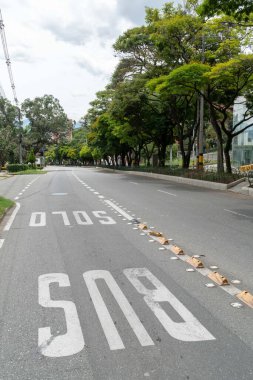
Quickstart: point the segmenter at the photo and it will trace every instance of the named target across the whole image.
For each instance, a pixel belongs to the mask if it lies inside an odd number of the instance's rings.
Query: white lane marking
[[[136,182],[128,181],[132,184],[137,185],[139,184]]]
[[[231,213],[235,215],[241,216],[249,219],[253,219],[253,217],[249,216],[244,214],[238,213],[234,211],[226,209],[223,210],[230,213]]]
[[[114,203],[109,200],[105,200],[104,202],[109,205],[115,210],[123,216],[128,220],[132,220],[133,218],[132,216],[127,213],[122,209],[114,204]]]
[[[172,193],[161,190],[156,190],[159,192],[167,194],[173,196],[177,197],[177,195]]]
[[[4,240],[6,239],[0,239],[0,249],[1,249],[4,243]]]
[[[123,271],[125,275],[139,293],[144,295],[144,300],[158,319],[168,333],[177,340],[188,342],[214,340],[216,339],[193,315],[158,279],[146,268],[130,268]],[[180,316],[185,322],[174,322],[162,308],[160,304],[162,302],[168,302]],[[155,288],[156,289],[148,289],[140,282],[139,277],[144,277],[150,281]]]
[[[51,213],[54,215],[62,215],[64,225],[68,225],[69,227],[70,223],[70,222],[67,215],[66,211],[56,211]]]
[[[50,195],[55,196],[64,196],[68,194],[69,193],[53,193]]]
[[[105,211],[93,211],[93,215],[98,218],[103,220],[99,220],[100,223],[103,224],[116,224],[116,221],[112,218],[108,216],[107,216]]]
[[[77,224],[82,225],[92,225],[93,223],[91,219],[85,211],[73,211],[74,216],[76,220]],[[83,219],[80,218],[82,217]]]
[[[227,285],[229,286],[223,286],[222,289],[231,295],[234,296],[240,293],[241,291],[239,289],[232,285]]]
[[[64,310],[66,322],[66,328],[67,332],[65,334],[53,336],[50,327],[39,328],[38,333],[38,344],[41,354],[48,357],[60,357],[73,355],[79,352],[83,349],[85,344],[75,304],[71,301],[58,300],[51,300],[49,287],[51,283],[57,283],[61,287],[69,287],[70,285],[69,277],[65,274],[61,273],[54,273],[50,274],[46,274],[39,276],[39,294],[38,301],[40,305],[46,308],[61,308]]]
[[[124,349],[125,347],[112,319],[105,303],[99,291],[95,281],[98,279],[103,279],[106,283],[111,292],[118,304],[129,324],[132,328],[137,338],[142,346],[147,346],[154,345],[154,343],[122,291],[121,290],[109,271],[102,270],[94,270],[83,273],[83,276],[91,297],[98,317],[111,350],[115,350]]]
[[[18,194],[19,196],[23,194],[23,192],[21,192]]]
[[[16,216],[16,215],[20,208],[20,202],[19,204],[17,201],[16,206],[11,215],[3,230],[6,231],[10,230],[12,224]]]
[[[102,195],[99,195],[98,198],[102,199],[106,198]]]
[[[17,200],[19,199],[19,198],[18,196],[13,199]]]
[[[99,192],[94,192],[94,194],[99,195]]]
[[[34,227],[42,227],[46,226],[46,213],[44,212],[33,212],[30,219],[29,226]]]

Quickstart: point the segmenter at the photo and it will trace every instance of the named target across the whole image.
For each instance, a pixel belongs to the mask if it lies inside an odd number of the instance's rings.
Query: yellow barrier
[[[245,172],[252,170],[253,170],[253,164],[248,164],[250,165],[245,165],[240,167],[240,171]]]

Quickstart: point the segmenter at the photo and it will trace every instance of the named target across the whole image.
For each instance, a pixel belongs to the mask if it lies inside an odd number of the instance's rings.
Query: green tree
[[[87,145],[83,145],[79,153],[79,156],[82,162],[86,164],[92,164],[93,162],[92,152],[89,146]]]
[[[35,151],[37,152],[46,145],[49,144],[55,143],[56,141],[60,141],[65,138],[68,131],[69,126],[69,122],[67,117],[65,113],[58,100],[51,95],[45,95],[42,97],[36,97],[34,100],[28,99],[25,100],[22,105],[22,109],[26,117],[29,121],[29,127],[28,125],[30,143],[34,146]]]
[[[209,107],[210,120],[216,133],[218,146],[218,169],[221,173],[224,169],[223,162],[223,151],[225,156],[227,171],[231,173],[231,165],[229,153],[231,149],[233,138],[243,132],[253,124],[253,111],[251,102],[253,86],[253,55],[240,55],[239,57],[232,59],[227,62],[218,64],[212,67],[211,66],[197,63],[185,65],[172,71],[161,86],[160,89],[166,89],[172,93],[177,94],[190,94],[194,93],[201,94],[204,88],[203,96]],[[248,99],[246,111],[243,118],[233,125],[232,120],[232,108],[236,100],[239,96],[243,96]],[[252,120],[252,123],[243,126],[244,121],[248,122]],[[225,148],[223,148],[223,143],[225,135]]]
[[[0,97],[0,170],[3,165],[13,156],[19,142],[18,137],[18,115],[19,115],[17,107],[13,106],[6,98]]]
[[[204,0],[198,9],[199,15],[211,17],[223,13],[233,17],[239,21],[248,20],[250,14],[253,13],[253,4],[252,0]]]
[[[35,154],[33,149],[31,149],[28,154],[27,158],[27,162],[32,164],[33,166],[36,161],[36,159]]]

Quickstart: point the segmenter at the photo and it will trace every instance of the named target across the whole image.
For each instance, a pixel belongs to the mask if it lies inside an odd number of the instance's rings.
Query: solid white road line
[[[8,221],[3,230],[6,231],[10,230],[12,224],[16,216],[16,215],[20,208],[20,202],[19,204],[17,201],[16,206],[11,215]]]
[[[253,219],[253,217],[239,213],[236,212],[231,210],[225,209],[223,210],[230,213],[231,213],[235,215],[241,216],[249,219]]]
[[[169,195],[174,196],[176,197],[177,195],[172,193],[160,190],[156,190],[159,192],[164,193]]]
[[[109,205],[120,214],[126,218],[128,220],[132,220],[133,218],[132,216],[128,214],[123,210],[119,207],[114,204],[114,203],[109,200],[105,200],[104,202]]]

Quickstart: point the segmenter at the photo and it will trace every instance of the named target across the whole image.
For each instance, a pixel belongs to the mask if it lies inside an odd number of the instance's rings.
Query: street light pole
[[[17,107],[18,111],[18,116],[19,132],[19,163],[21,164],[23,163],[22,154],[22,134],[21,117],[21,112],[19,107]]]
[[[200,120],[199,126],[198,153],[198,169],[203,170],[204,160],[203,154],[203,150],[204,130],[204,92],[202,88],[200,96],[199,115],[199,122]],[[202,34],[202,62],[203,64],[205,60],[204,57],[205,48],[204,43],[204,34]]]

